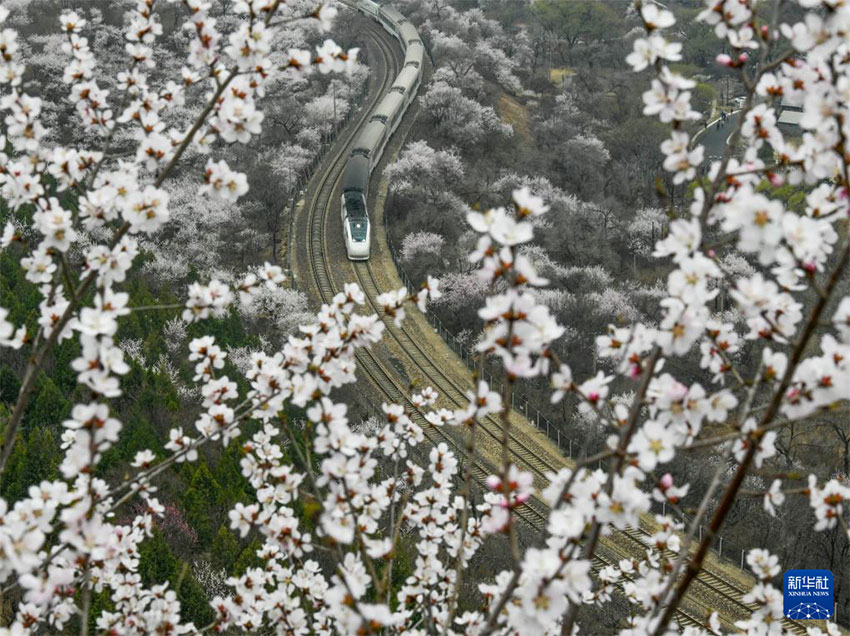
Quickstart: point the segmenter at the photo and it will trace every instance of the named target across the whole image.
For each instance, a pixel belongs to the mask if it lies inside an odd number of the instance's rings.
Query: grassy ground
[[[532,134],[529,125],[529,114],[527,108],[507,94],[502,94],[497,103],[496,108],[497,112],[501,119],[512,126],[516,134],[518,134],[524,142],[529,143],[532,139]]]
[[[549,76],[551,82],[557,86],[563,85],[565,78],[574,75],[575,71],[571,68],[567,67],[563,67],[561,68],[551,68]]]

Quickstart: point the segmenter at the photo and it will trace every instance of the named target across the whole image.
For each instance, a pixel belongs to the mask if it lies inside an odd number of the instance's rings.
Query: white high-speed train
[[[358,135],[348,159],[343,176],[341,200],[341,213],[343,232],[348,258],[352,260],[367,260],[370,254],[370,226],[366,202],[368,196],[370,175],[379,162],[386,145],[419,89],[423,69],[424,47],[414,26],[397,10],[370,0],[351,0],[348,4],[363,13],[372,17],[398,40],[405,54],[404,64],[389,93],[382,99],[371,113],[367,124]]]

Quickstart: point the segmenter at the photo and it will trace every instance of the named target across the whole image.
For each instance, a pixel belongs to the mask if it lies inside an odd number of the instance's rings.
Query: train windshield
[[[349,223],[352,240],[358,242],[362,242],[366,240],[368,235],[368,220],[364,217],[362,218],[357,218],[349,219]]]

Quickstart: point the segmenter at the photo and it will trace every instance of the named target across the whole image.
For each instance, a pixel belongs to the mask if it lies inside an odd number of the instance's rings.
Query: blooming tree
[[[604,167],[610,161],[610,154],[601,140],[594,136],[577,135],[563,144],[562,153],[560,159],[563,169],[578,192],[583,194],[588,192],[590,183],[600,178]],[[594,187],[591,191],[595,191]]]
[[[850,6],[838,1],[799,0],[807,20],[794,26],[765,21],[753,12],[754,0],[710,0],[700,18],[710,23],[732,54],[718,57],[750,88],[736,137],[747,147],[739,160],[730,151],[696,184],[691,207],[655,245],[654,255],[671,265],[657,323],[613,325],[595,341],[606,370],[580,379],[552,348],[565,331],[550,311],[530,244],[549,207],[527,187],[515,188],[505,205],[465,215],[478,240],[470,259],[480,288],[491,290],[477,314],[485,326],[475,349],[500,360],[505,376],[499,393],[480,380],[457,411],[438,407],[435,390],[416,387],[403,404],[382,404],[383,420],[357,429],[334,392],[356,381],[356,352],[379,341],[386,326],[379,316],[358,312],[367,300],[357,285],[347,285],[277,351],[241,352],[234,376],[225,349],[208,333],[192,338],[185,353],[194,366],[200,414],[170,429],[164,457],[140,449],[126,475],[110,481],[97,472],[104,454],[119,442],[123,426],[116,406],[129,365],[115,339],[120,324],[136,311],[125,288],[143,236],[155,236],[169,222],[170,180],[189,149],[217,154],[225,144],[246,143],[262,132],[263,118],[254,101],[273,74],[344,71],[356,56],[327,41],[316,51],[272,52],[275,31],[301,18],[327,25],[336,11],[324,5],[294,11],[275,0],[240,0],[233,29],[220,33],[202,0],[185,0],[189,51],[179,77],[163,83],[147,81],[155,44],[163,32],[152,0],[140,0],[126,17],[127,72],[115,95],[100,88],[84,19],[70,11],[59,18],[68,58],[64,76],[79,125],[101,141],[97,149],[49,144],[39,98],[28,94],[17,34],[3,29],[0,62],[6,128],[0,188],[5,203],[2,248],[20,254],[20,267],[41,298],[34,334],[0,307],[0,347],[25,350],[28,359],[15,403],[6,418],[0,466],[3,472],[37,379],[61,341],[78,340],[81,355],[70,363],[85,399],[74,405],[63,425],[61,477],[32,486],[24,498],[0,502],[0,582],[21,595],[8,634],[95,628],[106,633],[189,633],[272,630],[281,633],[575,633],[583,604],[607,605],[618,587],[633,606],[625,634],[665,634],[751,469],[771,460],[778,428],[821,412],[846,410],[850,383],[850,297],[838,297],[848,261],[847,46],[843,37]],[[214,619],[207,625],[191,625],[169,584],[143,585],[138,557],[166,508],[156,497],[158,480],[170,466],[198,461],[200,450],[211,445],[242,448],[240,467],[252,494],[229,510],[230,529],[259,542],[254,565],[226,579],[226,588],[207,579]],[[511,393],[522,378],[549,378],[554,402],[573,395],[581,415],[609,433],[604,451],[537,482],[509,452]],[[653,73],[645,109],[671,126],[664,166],[682,183],[694,178],[703,150],[688,139],[690,81],[668,69],[682,48],[663,35],[675,22],[669,10],[636,1],[647,36],[637,39],[628,64]],[[656,474],[678,454],[714,445],[725,459],[689,528],[662,514],[645,558],[605,566],[592,580],[592,562],[602,535],[637,524],[654,499],[674,507],[690,486]],[[248,316],[300,304],[270,291],[284,282],[280,268],[266,264],[231,284],[215,279],[191,283],[182,304],[182,322],[200,330],[238,302]],[[763,495],[769,512],[801,493],[808,498],[818,532],[841,526],[850,486],[837,479],[820,482],[812,475],[801,488],[777,479]],[[757,607],[737,628],[751,634],[780,632],[781,598],[771,582],[780,570],[777,558],[757,548],[746,559],[759,581],[743,600]],[[483,603],[462,609],[459,594],[470,559],[494,534],[507,537],[509,566],[492,580],[477,582]],[[209,200],[234,201],[246,192],[245,177],[212,157],[197,182]],[[476,431],[487,417],[502,424],[501,462],[477,485]],[[407,304],[440,300],[437,282],[430,277],[418,293],[395,289],[376,298],[384,314],[402,323]],[[772,109],[780,96],[803,99],[803,144],[785,143]],[[809,189],[803,212],[792,212],[758,184],[788,181]],[[529,510],[542,501],[549,507],[537,544],[521,551],[517,533]],[[399,585],[391,575],[402,531],[413,538],[416,567]],[[704,382],[684,383],[664,364],[698,350]],[[745,328],[710,313],[720,280],[725,280]],[[759,370],[748,378],[731,357],[745,340],[759,348]],[[179,127],[168,118],[171,104],[188,105],[195,118]],[[128,130],[135,152],[118,158],[110,145]],[[727,251],[752,260],[752,269],[728,266]],[[450,428],[467,443],[428,439]],[[777,157],[769,166],[758,155],[766,140]],[[714,613],[693,634],[720,630]],[[303,426],[284,415],[291,407],[304,410]],[[725,423],[729,433],[714,437],[711,423]],[[111,603],[95,610],[92,597],[104,594]],[[699,540],[694,533],[707,516],[708,533]],[[296,510],[314,510],[309,526]],[[379,471],[379,460],[392,464],[392,475]],[[477,288],[464,279],[457,289]]]
[[[439,80],[431,83],[424,95],[420,98],[421,106],[436,131],[451,143],[461,146],[468,146],[482,140],[485,135],[511,136],[514,132],[510,125],[502,122],[492,107],[482,105],[472,99],[465,96],[460,88]]]
[[[418,140],[406,146],[396,161],[387,167],[387,173],[390,191],[415,200],[422,200],[430,205],[453,209],[459,208],[464,204],[453,190],[461,185],[464,174],[463,163],[454,150],[436,150],[423,140]]]
[[[439,256],[440,252],[445,244],[445,240],[442,235],[430,232],[421,231],[409,234],[403,239],[400,256],[403,261],[408,261],[413,259],[420,255],[434,255]]]
[[[636,212],[634,218],[629,224],[627,229],[628,235],[627,244],[634,254],[644,257],[649,257],[653,251],[655,239],[660,238],[667,223],[667,218],[662,210],[655,208],[643,208]]]

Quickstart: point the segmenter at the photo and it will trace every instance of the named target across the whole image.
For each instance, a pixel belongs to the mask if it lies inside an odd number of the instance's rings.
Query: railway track
[[[336,219],[336,196],[347,156],[358,130],[368,118],[370,111],[391,85],[398,65],[391,43],[385,42],[389,37],[376,27],[367,31],[381,58],[381,77],[375,90],[333,150],[329,162],[305,207],[307,215],[307,247],[310,277],[323,302],[329,302],[338,289],[334,282],[334,273],[339,271],[332,258],[344,258],[342,251],[329,249],[329,219]],[[445,428],[431,426],[409,401],[406,386],[400,382],[395,371],[382,361],[373,348],[357,352],[357,365],[385,400],[407,406],[413,414],[413,419],[423,430],[432,443],[444,441],[456,450],[458,457],[466,456],[461,441],[449,434]],[[434,362],[408,327],[397,328],[390,320],[385,320],[385,333],[405,355],[417,371],[418,379],[434,387],[449,406],[464,407],[468,404],[467,390]],[[547,460],[513,431],[509,435],[509,450],[519,466],[533,473],[537,487],[546,483],[545,472],[555,472],[564,466]],[[745,592],[707,571],[698,580],[709,596],[715,596],[749,613],[752,609],[740,601]],[[381,290],[371,262],[350,263],[373,310],[381,314],[376,299]],[[532,497],[528,505],[518,511],[519,517],[529,526],[540,532],[545,529],[549,510],[541,500]],[[705,621],[693,615],[694,604],[706,617],[713,604],[689,596],[690,606],[677,608],[675,619],[680,627],[705,627]],[[634,558],[636,549],[628,550],[605,544],[605,549],[615,555],[610,560],[598,554],[593,557],[592,568],[595,573],[622,558]],[[478,428],[491,444],[502,444],[501,422],[489,417]],[[497,469],[480,456],[476,456],[470,469],[477,482],[482,483],[489,474],[499,473]],[[646,541],[639,536],[649,534],[639,529],[621,534],[641,546],[641,556],[646,548]],[[792,626],[794,633],[806,634],[798,623]]]

